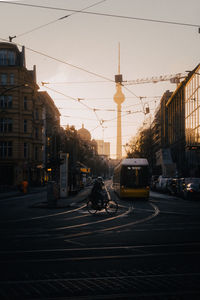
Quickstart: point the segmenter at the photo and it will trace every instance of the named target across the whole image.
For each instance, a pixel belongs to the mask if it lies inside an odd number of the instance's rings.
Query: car
[[[168,193],[172,195],[176,195],[177,194],[178,180],[179,179],[173,178],[169,178],[167,182],[167,187]]]
[[[167,187],[167,183],[169,179],[169,177],[167,176],[160,175],[158,178],[157,182],[156,183],[156,189],[157,191],[166,193],[168,191]]]
[[[199,199],[200,201],[200,183],[194,182],[192,183],[187,184],[183,192],[184,199],[191,200],[196,200],[194,199],[198,200]]]
[[[158,179],[159,175],[152,175],[151,180],[150,187],[151,185],[151,190],[156,190],[156,184],[158,181]]]

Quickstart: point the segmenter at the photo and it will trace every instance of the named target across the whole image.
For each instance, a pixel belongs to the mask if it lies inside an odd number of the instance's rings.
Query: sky
[[[27,69],[31,70],[36,64],[37,82],[41,90],[46,90],[53,99],[61,114],[61,126],[74,125],[77,130],[83,126],[90,131],[93,139],[103,139],[111,144],[111,156],[115,159],[116,151],[117,117],[116,106],[113,100],[116,89],[114,78],[118,72],[119,50],[120,43],[120,72],[123,76],[124,86],[122,90],[126,98],[122,106],[122,142],[124,155],[124,145],[134,137],[149,115],[143,113],[143,107],[149,107],[152,118],[160,99],[166,90],[175,91],[176,85],[168,81],[155,83],[137,84],[127,85],[130,81],[180,73],[186,75],[185,71],[194,69],[200,62],[200,22],[199,18],[200,0],[74,0],[22,0],[20,1],[0,1],[0,41],[8,41],[9,36],[16,36],[12,41],[21,49],[23,44],[25,48]],[[42,82],[49,83],[42,86]]]

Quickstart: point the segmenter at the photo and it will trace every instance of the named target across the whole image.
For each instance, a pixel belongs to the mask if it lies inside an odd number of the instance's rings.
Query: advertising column
[[[60,159],[62,163],[61,162],[60,169],[60,198],[64,198],[68,196],[68,160],[69,154],[67,153],[61,153],[60,155]]]

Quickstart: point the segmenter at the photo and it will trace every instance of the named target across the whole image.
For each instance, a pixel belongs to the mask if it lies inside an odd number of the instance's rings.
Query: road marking
[[[7,220],[3,222],[0,222],[0,224],[3,223],[11,223],[18,222],[29,221],[43,219],[51,217],[55,217],[56,216],[68,214],[82,209],[87,206],[86,205],[85,203],[84,205],[80,207],[75,209],[69,210],[62,212],[50,214],[36,217],[27,218],[12,220],[8,220],[7,222]]]
[[[39,253],[43,253],[64,252],[68,252],[91,251],[95,251],[100,250],[98,251],[113,250],[137,250],[157,248],[172,247],[170,248],[178,247],[182,248],[188,246],[190,247],[195,246],[199,246],[200,248],[200,242],[182,242],[184,243],[179,242],[181,243],[176,243],[170,244],[172,243],[155,244],[145,245],[147,244],[141,245],[135,245],[115,246],[105,246],[95,247],[75,248],[66,248],[46,249],[26,250],[20,250],[0,251],[1,256],[2,255],[7,254],[24,254],[35,253],[33,254]]]

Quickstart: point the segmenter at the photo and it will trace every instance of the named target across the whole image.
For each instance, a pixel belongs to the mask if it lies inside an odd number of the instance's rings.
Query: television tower
[[[121,125],[121,104],[124,102],[125,98],[124,94],[122,92],[122,87],[121,82],[123,81],[122,78],[122,74],[120,74],[120,45],[119,43],[118,54],[118,73],[119,74],[115,75],[116,89],[116,93],[115,93],[113,98],[115,102],[116,104],[117,102],[117,136],[116,153],[116,157],[117,159],[121,159],[122,157],[122,144]]]

